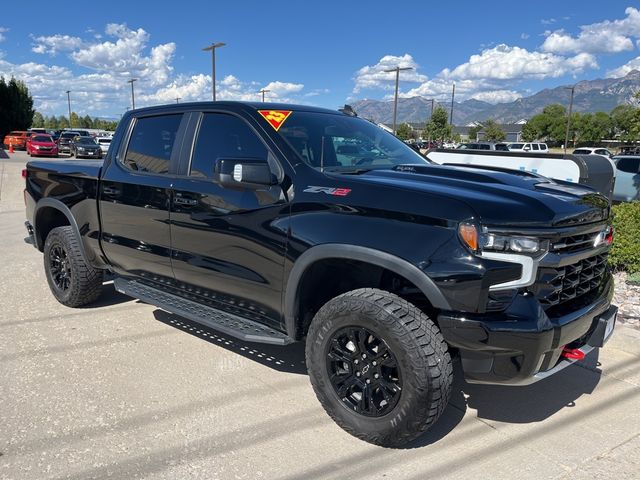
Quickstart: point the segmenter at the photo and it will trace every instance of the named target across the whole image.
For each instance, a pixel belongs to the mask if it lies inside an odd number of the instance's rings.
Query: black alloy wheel
[[[327,346],[327,368],[334,391],[346,407],[359,414],[371,417],[384,416],[394,408],[400,397],[402,390],[402,380],[398,362],[385,341],[368,329],[363,327],[350,326],[337,331],[332,337]]]
[[[57,289],[63,292],[67,291],[71,285],[72,276],[71,263],[66,251],[62,245],[56,244],[49,250],[49,259],[51,276],[53,283]]]

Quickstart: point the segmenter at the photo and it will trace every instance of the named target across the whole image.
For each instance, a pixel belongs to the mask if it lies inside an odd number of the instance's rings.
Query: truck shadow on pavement
[[[436,424],[423,436],[401,448],[408,449],[424,447],[436,443],[453,431],[470,409],[469,414],[483,420],[521,424],[541,422],[566,408],[573,408],[580,397],[586,394],[591,394],[599,383],[601,373],[598,368],[598,351],[594,350],[581,365],[573,365],[547,379],[532,385],[516,387],[510,386],[468,384],[464,379],[459,362],[454,362],[454,381],[449,404]],[[307,375],[303,342],[282,346],[245,342],[183,318],[157,309],[154,313],[156,320],[190,334],[239,355],[284,373]]]

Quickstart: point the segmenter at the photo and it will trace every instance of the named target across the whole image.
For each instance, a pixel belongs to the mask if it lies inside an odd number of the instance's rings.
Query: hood
[[[556,181],[534,174],[520,171],[495,168],[487,169],[433,165],[402,165],[390,170],[373,170],[353,178],[354,181],[409,190],[418,193],[426,193],[437,197],[450,198],[466,203],[478,216],[481,223],[488,226],[510,226],[537,227],[564,226],[602,221],[609,217],[609,199],[590,188],[574,183]]]

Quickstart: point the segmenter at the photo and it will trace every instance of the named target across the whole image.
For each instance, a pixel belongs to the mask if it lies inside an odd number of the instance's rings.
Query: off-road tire
[[[317,313],[311,322],[306,341],[306,362],[312,386],[318,399],[327,412],[339,426],[349,433],[370,443],[388,447],[401,446],[417,438],[438,420],[448,403],[453,379],[452,363],[447,346],[438,327],[418,308],[394,294],[376,289],[366,288],[347,292],[327,302]],[[339,396],[331,381],[327,358],[328,350],[334,334],[353,326],[364,327],[384,341],[397,360],[402,379],[401,395],[391,411],[382,416],[376,417],[366,416],[351,409]]]
[[[103,280],[103,271],[94,268],[86,263],[82,254],[78,239],[69,225],[52,229],[46,239],[43,254],[46,277],[52,293],[59,302],[70,307],[79,307],[95,301],[101,295]],[[65,264],[68,268],[68,288],[61,288],[54,279],[55,268],[52,264],[54,253],[61,251],[66,255]]]

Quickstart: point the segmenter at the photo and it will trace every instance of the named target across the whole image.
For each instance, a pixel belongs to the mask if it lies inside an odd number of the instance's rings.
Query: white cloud
[[[383,71],[398,67],[402,68],[409,67],[413,70],[404,71],[400,74],[403,82],[425,82],[428,78],[424,75],[417,73],[418,66],[411,55],[406,54],[402,56],[387,55],[381,58],[377,64],[364,66],[357,71],[354,78],[355,84],[353,93],[359,93],[362,89],[373,88],[384,88],[389,89],[394,88],[395,76],[395,72],[387,72]]]
[[[428,98],[445,99],[450,98],[453,82],[456,86],[456,99],[462,100],[473,98],[494,103],[512,101],[523,96],[513,87],[528,79],[536,79],[555,78],[569,74],[576,75],[588,69],[598,68],[598,63],[594,55],[587,53],[581,53],[571,57],[567,57],[544,52],[532,51],[519,47],[501,44],[491,48],[484,49],[481,53],[473,55],[467,61],[451,69],[446,68],[430,79],[416,72],[414,78],[425,78],[419,85],[400,93],[401,97],[423,96]],[[367,66],[360,69],[355,79],[356,84],[353,93],[358,93],[363,88],[375,88],[389,91],[387,98],[392,96],[387,78],[380,78],[381,64],[387,67],[391,61],[381,62],[374,67]],[[416,65],[411,56],[407,54],[405,58]],[[387,55],[383,60],[391,58],[398,59]]]
[[[531,37],[530,36],[530,35],[526,33],[521,33],[520,37],[522,40],[526,40]]]
[[[67,35],[56,34],[52,36],[41,36],[33,38],[34,44],[32,48],[32,51],[39,54],[48,54],[53,56],[60,52],[71,51],[81,48],[84,43],[81,38]]]
[[[560,54],[579,53],[583,52],[590,53],[616,53],[634,49],[633,39],[640,37],[640,10],[629,6],[625,11],[626,17],[622,19],[605,21],[581,26],[579,34],[575,37],[562,30],[547,33],[545,41],[541,47],[543,51]]]
[[[6,40],[6,36],[3,34],[9,31],[9,28],[4,27],[0,27],[0,42],[2,42]]]
[[[443,77],[466,79],[474,78],[479,79],[509,80],[530,78],[539,79],[561,76],[570,73],[579,73],[590,68],[598,68],[597,61],[593,55],[584,53],[569,58],[536,51],[532,52],[520,47],[513,47],[502,44],[490,49],[485,50],[480,54],[471,56],[467,62],[456,67],[452,70],[445,69],[442,73]]]
[[[82,115],[101,116],[124,112],[130,105],[130,87],[126,81],[133,77],[139,80],[135,83],[136,105],[140,107],[164,103],[173,103],[178,96],[183,101],[198,101],[211,99],[211,77],[205,74],[185,75],[175,75],[172,63],[176,49],[175,43],[150,45],[150,35],[142,28],[132,29],[123,24],[108,24],[105,29],[106,41],[101,41],[92,30],[84,32],[88,39],[59,34],[46,37],[35,37],[33,49],[52,55],[61,52],[67,52],[72,63],[70,67],[35,63],[13,64],[0,54],[0,75],[14,76],[25,81],[34,99],[35,108],[45,114],[65,114],[67,107],[66,90],[71,90],[72,109]],[[258,101],[260,96],[258,92],[263,84],[253,81],[242,81],[231,74],[217,81],[217,98],[224,100]],[[266,84],[270,101],[299,101],[304,98],[304,84],[294,83],[275,80]]]
[[[471,98],[478,100],[487,102],[492,104],[512,102],[523,96],[519,93],[511,90],[494,90],[488,91],[480,92],[473,94]]]
[[[615,69],[611,70],[607,72],[607,77],[612,78],[617,78],[625,76],[633,70],[640,70],[640,56],[631,60],[625,64]]]

